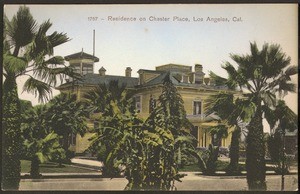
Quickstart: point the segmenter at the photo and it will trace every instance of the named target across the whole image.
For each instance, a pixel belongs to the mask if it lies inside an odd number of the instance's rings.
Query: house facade
[[[75,70],[83,76],[83,80],[69,80],[57,88],[62,92],[69,92],[76,93],[79,101],[83,98],[84,93],[95,88],[98,84],[108,83],[113,80],[118,80],[119,83],[126,84],[126,89],[135,91],[136,108],[140,117],[144,119],[148,117],[152,106],[161,94],[163,82],[166,76],[170,76],[170,79],[175,86],[182,97],[187,115],[187,117],[194,126],[191,132],[198,140],[197,147],[208,147],[214,137],[211,137],[209,130],[210,127],[218,125],[218,121],[219,119],[217,115],[205,115],[205,103],[209,96],[224,91],[238,96],[240,93],[236,91],[229,90],[226,86],[216,86],[214,82],[211,78],[205,76],[202,65],[198,64],[192,66],[176,64],[169,64],[158,66],[154,70],[142,69],[137,70],[139,77],[131,77],[132,69],[129,67],[126,68],[123,76],[117,76],[107,75],[106,70],[102,67],[99,69],[98,74],[93,73],[94,63],[100,60],[96,57],[83,52],[79,52],[65,57],[65,58]],[[83,137],[77,135],[72,138],[70,149],[78,153],[82,153],[88,148],[89,144],[88,140],[92,134],[92,130],[88,133]],[[229,147],[231,139],[230,130],[228,137],[222,139],[221,144],[222,147]],[[93,127],[93,119],[90,117],[89,126],[92,129]]]

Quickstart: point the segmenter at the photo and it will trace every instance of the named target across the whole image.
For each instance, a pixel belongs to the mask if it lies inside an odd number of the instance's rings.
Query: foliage
[[[229,127],[233,127],[230,149],[230,164],[227,171],[228,174],[240,174],[238,163],[239,157],[239,142],[241,131],[239,124],[243,121],[245,122],[250,120],[252,115],[255,110],[255,105],[250,101],[246,98],[238,98],[234,99],[234,94],[222,92],[217,94],[212,95],[208,98],[206,106],[207,110],[207,115],[214,112],[221,118],[223,123]]]
[[[133,106],[134,108],[133,100],[125,89],[125,85],[123,85],[117,81],[111,81],[107,84],[102,84],[98,85],[98,87],[84,95],[86,105],[88,105],[87,108],[92,113],[101,113],[101,116],[99,118],[95,118],[95,122],[100,125],[94,129],[96,133],[90,140],[92,141],[90,148],[91,152],[96,152],[97,158],[104,162],[104,166],[101,173],[105,176],[112,176],[120,173],[118,167],[110,166],[106,163],[106,159],[112,151],[116,145],[116,142],[120,141],[123,131],[120,132],[125,124],[122,122],[130,122],[125,119],[129,119],[135,116]]]
[[[182,99],[176,88],[172,83],[170,79],[170,74],[168,73],[165,78],[163,84],[162,93],[159,97],[158,102],[158,106],[153,110],[143,126],[143,130],[150,134],[152,138],[149,140],[160,140],[154,143],[148,142],[150,143],[148,156],[150,165],[147,169],[151,172],[146,180],[148,189],[165,190],[169,190],[174,188],[174,182],[179,181],[182,176],[178,172],[178,163],[181,159],[181,153],[185,153],[186,155],[190,155],[195,152],[193,145],[195,138],[185,129],[191,129],[192,127],[191,123],[187,120]]]
[[[263,111],[264,109],[265,117],[270,125],[271,131],[272,129],[271,133],[276,133],[276,130],[283,130],[294,131],[298,126],[298,116],[287,106],[283,100],[278,100],[276,106],[272,108],[271,108],[267,106],[262,106]]]
[[[271,135],[267,137],[269,138],[267,140],[268,150],[272,160],[276,164],[275,171],[278,172],[282,173],[282,169],[286,173],[288,172],[289,164],[286,154],[284,152],[284,145],[283,140],[286,131],[294,131],[297,127],[298,122],[298,118],[296,114],[286,105],[284,101],[280,100],[279,99],[276,106],[272,109],[266,106],[263,106],[265,114],[267,120],[270,124],[271,130]]]
[[[27,158],[31,159],[31,169],[30,174],[32,178],[40,178],[39,169],[39,164],[54,159],[61,160],[65,156],[64,151],[59,144],[59,139],[58,135],[54,133],[52,129],[47,126],[46,119],[47,109],[46,105],[39,105],[32,108],[25,112],[22,116],[22,123],[21,127],[22,131],[22,136],[24,139],[23,143],[25,147]]]
[[[294,92],[296,86],[291,81],[291,76],[297,73],[297,66],[289,66],[291,59],[284,54],[279,45],[273,44],[264,44],[261,50],[259,50],[256,43],[250,43],[250,48],[251,54],[243,55],[231,54],[230,57],[237,65],[236,69],[231,63],[227,62],[222,66],[228,73],[228,78],[225,84],[230,88],[235,88],[239,87],[242,91],[245,90],[248,92],[245,96],[255,109],[250,111],[251,118],[248,126],[247,145],[246,153],[247,157],[246,163],[247,171],[247,182],[250,190],[266,190],[265,175],[265,170],[266,170],[264,158],[265,154],[265,147],[263,137],[263,131],[262,118],[264,109],[263,105],[274,107],[276,103],[276,94],[282,96],[290,92]]]
[[[286,174],[288,171],[288,167],[289,167],[285,161],[285,166],[282,165],[284,165],[283,161],[285,160],[286,162],[286,156],[283,151],[283,146],[282,135],[278,129],[275,133],[270,135],[267,140],[268,150],[270,154],[271,159],[275,164],[275,172],[282,172],[282,169],[284,169]]]
[[[88,114],[83,103],[77,100],[75,94],[66,93],[62,93],[51,100],[50,100],[49,104],[48,113],[46,119],[47,121],[47,125],[53,129],[59,136],[62,136],[64,150],[67,152],[69,145],[69,137],[72,133],[75,134],[79,133],[82,137],[88,129],[86,121],[86,118]]]
[[[78,76],[68,67],[55,67],[60,71],[53,71],[51,67],[59,65],[63,66],[63,60],[55,61],[53,55],[53,48],[69,40],[65,34],[54,32],[48,36],[47,33],[52,24],[48,21],[38,26],[30,13],[30,9],[22,5],[10,21],[4,14],[3,47],[3,75],[5,79],[3,85],[3,121],[2,125],[3,133],[3,147],[4,151],[2,157],[4,169],[2,176],[3,182],[2,187],[5,189],[18,189],[20,178],[20,154],[19,152],[21,144],[20,133],[20,109],[16,79],[21,76],[28,76],[29,78],[24,85],[24,90],[39,95],[39,100],[42,101],[48,99],[48,95],[51,94],[51,87],[56,84],[56,76],[69,75],[73,77]]]
[[[213,146],[211,143],[208,148],[208,157],[206,163],[206,168],[203,169],[203,173],[209,175],[214,174],[216,169],[216,162],[218,157],[219,147],[217,146]]]
[[[91,113],[100,113],[100,112],[104,115],[112,115],[112,111],[111,113],[112,107],[109,106],[111,101],[115,101],[117,102],[119,107],[121,108],[126,106],[127,101],[132,97],[133,93],[128,91],[125,92],[126,85],[118,82],[117,80],[113,80],[105,84],[99,84],[95,89],[91,90],[84,94],[84,101],[86,104]],[[131,103],[132,107],[131,106],[130,111],[134,110],[133,102],[132,104]]]
[[[104,108],[100,109],[101,113],[99,120],[99,128],[96,128],[96,133],[92,141],[92,146],[97,148],[104,154],[103,158],[105,167],[109,170],[111,176],[116,175],[113,173],[119,173],[117,169],[121,169],[128,181],[125,190],[168,190],[173,189],[175,180],[179,181],[182,176],[178,172],[178,165],[176,164],[180,156],[175,154],[179,152],[186,154],[193,151],[192,143],[196,140],[183,128],[190,126],[185,114],[182,100],[176,89],[169,79],[164,80],[163,91],[158,101],[158,106],[153,110],[148,119],[144,122],[136,116],[137,113],[132,109],[133,98],[126,98],[127,95],[125,89],[117,99],[109,97],[111,93],[102,94],[105,99],[109,99]]]
[[[20,154],[19,152],[21,147],[20,134],[21,134],[20,127],[20,114],[19,116],[20,104],[18,98],[17,88],[16,83],[14,79],[7,78],[3,86],[3,95],[2,100],[3,98],[2,105],[3,103],[2,109],[3,113],[2,124],[2,140],[3,140],[2,144],[3,148],[2,157],[2,188],[5,190],[18,189],[19,185],[20,177]]]
[[[208,130],[211,135],[212,139],[212,140],[211,144],[215,146],[221,146],[221,142],[222,138],[224,138],[228,136],[228,130],[227,126],[223,124],[219,124],[219,125],[212,127],[211,126]]]

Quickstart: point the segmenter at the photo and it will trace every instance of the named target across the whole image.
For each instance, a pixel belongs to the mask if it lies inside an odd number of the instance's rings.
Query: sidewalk
[[[72,163],[82,165],[95,167],[99,167],[99,168],[103,167],[103,163],[99,161],[93,160],[84,159],[78,158],[72,158],[71,161]]]
[[[99,161],[79,158],[72,158],[71,161],[73,163],[69,166],[94,170],[99,172],[79,173],[42,173],[44,179],[45,178],[102,178],[101,168],[103,167],[103,163]],[[232,179],[245,178],[246,176],[246,171],[242,171],[240,175],[233,175],[235,176],[226,175],[226,173],[222,171],[218,171],[213,175],[209,176],[205,175],[202,176],[217,179],[226,179],[230,178]],[[188,179],[198,177],[203,174],[200,172],[181,172],[181,171],[178,173],[182,174],[186,174],[188,178]],[[290,171],[289,175],[293,175],[298,174],[298,168],[295,167],[290,169]],[[25,179],[29,178],[27,173],[21,173],[21,177]],[[276,175],[274,171],[266,171],[266,175]],[[267,165],[270,166],[272,165]]]

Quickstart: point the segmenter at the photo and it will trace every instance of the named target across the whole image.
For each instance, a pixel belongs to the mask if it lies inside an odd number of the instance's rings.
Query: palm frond
[[[215,82],[216,86],[221,86],[226,85],[227,81],[227,79],[220,76],[219,76],[213,72],[211,71],[209,71],[209,75]]]
[[[286,56],[286,54],[281,51],[280,45],[276,44],[271,44],[268,48],[267,54],[264,58],[264,63],[261,64],[263,64],[262,71],[263,76],[269,78],[274,78],[278,76],[282,71],[285,68],[290,64],[291,58]]]
[[[3,57],[3,62],[4,70],[8,73],[15,73],[17,74],[23,72],[26,68],[28,64],[28,63],[25,59],[20,57],[16,57],[12,55],[6,54],[4,54]]]
[[[233,102],[233,96],[232,94],[222,93],[218,93],[220,94],[212,95],[206,100],[205,108],[207,116],[208,115],[214,113],[212,112],[216,112],[222,119],[226,119],[227,117],[233,110],[235,108]]]
[[[285,75],[287,76],[291,76],[297,74],[298,72],[298,67],[296,66],[289,66],[285,71]]]
[[[38,100],[41,102],[45,102],[44,101],[49,99],[49,97],[52,93],[52,91],[50,85],[41,81],[38,80],[32,77],[31,77],[25,81],[23,88],[23,91],[34,94],[36,96],[38,96]]]
[[[36,22],[33,18],[28,7],[24,6],[21,6],[16,14],[9,23],[8,20],[4,20],[6,21],[6,33],[10,38],[10,43],[16,47],[21,47],[25,46],[31,42],[34,37],[34,33],[36,29]]]
[[[265,91],[262,91],[260,94],[260,96],[264,103],[265,104],[271,107],[275,105],[276,103],[276,96],[274,91],[270,91],[269,90]]]
[[[48,20],[39,26],[39,29],[34,38],[32,43],[29,45],[26,53],[27,57],[33,60],[39,59],[42,55],[43,56],[47,55],[52,56],[54,52],[54,47],[55,47],[68,41],[69,41],[69,38],[65,35],[67,34],[59,33],[55,32],[48,36],[47,37],[46,33],[52,25],[52,23]]]
[[[264,116],[270,126],[271,131],[274,127],[277,121],[277,119],[274,113],[274,110],[269,107],[270,106],[264,105],[263,104],[262,109],[264,112]]]
[[[228,74],[227,85],[230,89],[234,89],[238,86],[240,86],[240,84],[238,80],[235,79],[238,77],[238,73],[236,69],[233,66],[233,65],[228,62],[226,62],[226,63],[222,65],[222,68],[226,70]]]
[[[55,47],[67,42],[71,40],[68,38],[66,33],[59,33],[55,31],[55,32],[51,34],[48,38],[49,38],[49,41],[53,47]]]

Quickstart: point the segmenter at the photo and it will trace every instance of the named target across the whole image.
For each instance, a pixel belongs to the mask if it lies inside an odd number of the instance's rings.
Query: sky
[[[67,33],[70,41],[55,48],[55,55],[67,56],[82,50],[87,53],[93,54],[93,30],[95,30],[95,55],[101,60],[95,64],[95,74],[102,66],[107,70],[105,74],[114,75],[124,75],[126,67],[132,67],[132,76],[137,77],[138,69],[147,69],[154,70],[156,66],[172,63],[194,66],[196,64],[203,64],[204,74],[212,71],[224,77],[228,74],[220,66],[227,61],[234,63],[230,58],[230,54],[247,55],[250,51],[250,42],[256,42],[260,49],[264,43],[281,45],[282,51],[291,57],[291,65],[298,65],[298,30],[298,4],[227,4],[219,5],[215,4],[205,5],[198,5],[170,4],[168,5],[26,5],[39,25],[49,19],[53,24],[48,33],[56,31]],[[20,98],[31,100],[34,105],[38,103],[37,99],[33,95],[22,92],[22,84],[25,80],[25,76],[17,80]],[[290,94],[284,98],[293,111],[297,113],[297,94]],[[4,12],[10,20],[17,11],[19,5],[5,5]],[[119,21],[121,16],[132,19],[135,17],[136,21]],[[153,21],[154,18],[164,20],[168,18],[168,21]],[[297,84],[297,76],[292,77],[293,82]],[[60,92],[54,91],[54,95]]]

